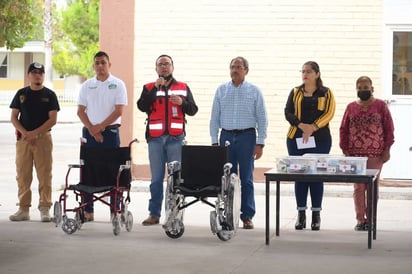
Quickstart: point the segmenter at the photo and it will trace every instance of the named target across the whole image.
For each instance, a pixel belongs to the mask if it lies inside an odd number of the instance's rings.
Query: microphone
[[[168,75],[159,75],[159,78],[163,78],[167,83],[170,79],[172,79],[173,76],[170,74]],[[159,85],[159,90],[162,90],[160,89],[165,88],[165,86],[163,85]]]
[[[170,74],[168,75],[160,75],[160,77],[161,77],[166,81],[170,81],[171,80],[173,76]]]
[[[158,87],[159,91],[162,90],[162,89],[164,86],[160,84]],[[159,75],[159,78],[163,78],[164,80],[164,76],[163,75]]]

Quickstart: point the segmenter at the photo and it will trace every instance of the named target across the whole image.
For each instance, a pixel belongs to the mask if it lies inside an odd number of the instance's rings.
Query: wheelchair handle
[[[133,139],[132,141],[130,141],[128,146],[131,147],[133,143],[139,143],[138,139],[137,138]]]

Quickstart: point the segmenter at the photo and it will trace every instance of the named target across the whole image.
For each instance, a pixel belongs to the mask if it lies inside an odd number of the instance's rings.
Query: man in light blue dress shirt
[[[249,65],[247,60],[242,57],[236,57],[230,61],[230,75],[232,80],[219,86],[215,94],[212,108],[210,126],[210,133],[213,145],[225,146],[226,141],[229,141],[228,154],[228,160],[233,166],[231,172],[240,174],[241,186],[241,213],[240,217],[243,222],[243,229],[254,229],[252,220],[255,214],[255,205],[253,180],[254,162],[262,156],[268,123],[266,109],[263,95],[258,87],[246,81],[245,78],[249,70]]]

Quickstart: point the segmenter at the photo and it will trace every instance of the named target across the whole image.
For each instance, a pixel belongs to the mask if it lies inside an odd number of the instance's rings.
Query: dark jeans
[[[295,196],[298,210],[307,210],[307,198],[309,189],[310,189],[310,193],[313,211],[320,211],[322,207],[323,192],[324,188],[323,182],[313,182],[295,181]],[[308,153],[317,153],[328,154],[330,151],[332,143],[331,139],[328,140],[316,141],[316,148],[300,149],[297,148],[296,140],[287,138],[287,147],[289,155],[295,155],[299,156]]]
[[[230,142],[228,149],[228,161],[233,165],[231,172],[235,173],[240,175],[241,185],[241,213],[240,217],[242,220],[247,219],[252,219],[255,214],[254,186],[253,182],[254,160],[254,155],[253,155],[256,144],[256,134],[255,130],[238,133],[234,133],[222,131],[220,137],[220,145],[224,146],[226,141]]]
[[[101,143],[97,142],[89,133],[87,128],[83,127],[82,132],[82,137],[86,139],[86,143],[81,144],[88,147],[115,148],[120,147],[120,141],[119,128],[113,129],[109,129],[102,132],[103,137],[104,141]],[[85,212],[91,213],[94,212],[94,206],[92,202],[93,198],[93,195],[89,194],[84,195],[83,203],[90,203],[85,206]],[[110,210],[113,214],[114,202],[114,198],[112,194],[110,201],[111,206]],[[118,202],[118,207],[120,205]]]

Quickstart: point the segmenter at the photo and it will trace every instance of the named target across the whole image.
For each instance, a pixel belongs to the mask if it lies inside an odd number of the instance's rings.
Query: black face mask
[[[358,91],[357,94],[357,96],[361,99],[359,100],[366,101],[369,99],[370,99],[370,98],[372,94],[370,90],[360,90],[362,91]]]

